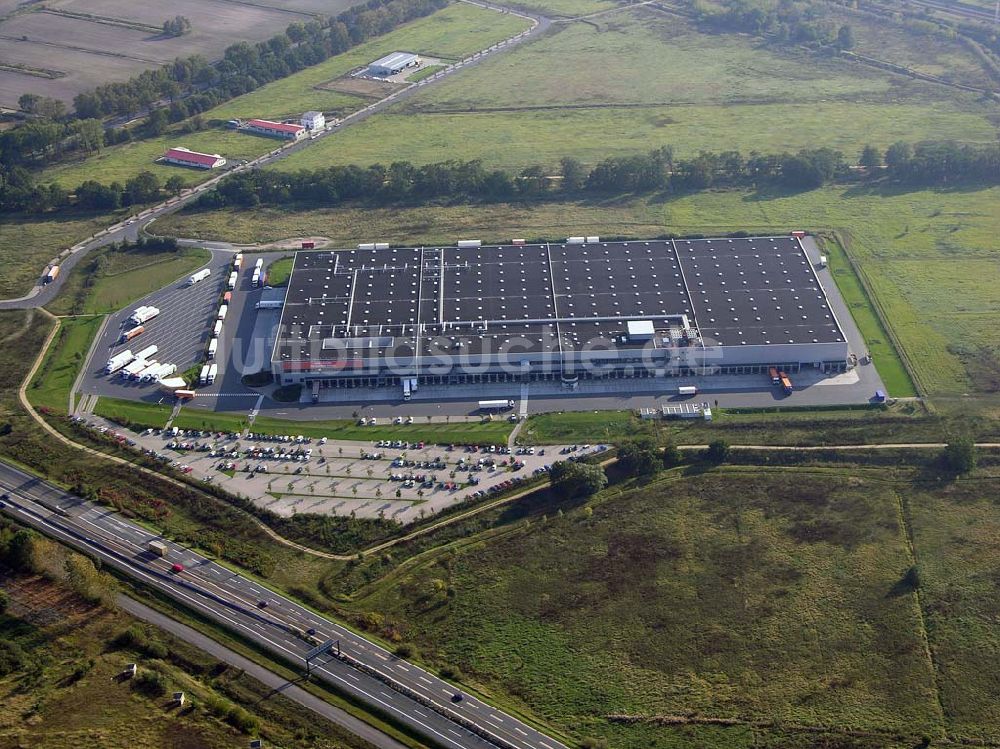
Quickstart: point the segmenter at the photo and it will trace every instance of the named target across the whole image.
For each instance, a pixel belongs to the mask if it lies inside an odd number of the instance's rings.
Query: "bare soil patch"
[[[315,86],[317,89],[338,92],[371,99],[380,99],[391,94],[396,91],[406,87],[405,83],[394,83],[386,81],[345,76]]]

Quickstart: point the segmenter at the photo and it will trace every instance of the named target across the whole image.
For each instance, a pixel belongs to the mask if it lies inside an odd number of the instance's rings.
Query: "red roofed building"
[[[185,166],[206,169],[212,169],[226,165],[226,159],[220,155],[195,152],[183,147],[172,148],[167,150],[162,158],[164,162]]]
[[[300,124],[290,124],[258,119],[251,119],[246,122],[246,129],[263,135],[285,139],[297,140],[306,134],[306,128]]]

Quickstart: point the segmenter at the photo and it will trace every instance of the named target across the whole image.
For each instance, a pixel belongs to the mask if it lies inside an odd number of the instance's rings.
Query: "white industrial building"
[[[422,63],[421,58],[416,54],[405,52],[394,52],[379,59],[369,65],[368,70],[368,74],[376,77],[390,77],[398,74],[409,68],[416,68]]]
[[[300,123],[308,132],[318,132],[324,130],[326,125],[326,120],[323,113],[318,111],[310,111],[303,114]]]

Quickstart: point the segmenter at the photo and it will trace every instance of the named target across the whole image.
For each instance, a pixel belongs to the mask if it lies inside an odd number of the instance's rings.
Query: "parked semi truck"
[[[253,272],[252,279],[252,287],[256,288],[260,286],[262,282],[262,273],[260,268],[255,268]]]
[[[217,315],[217,320],[221,321],[225,319],[228,313],[228,305],[222,304],[219,309]]]
[[[121,369],[121,377],[124,379],[132,379],[145,369],[148,363],[145,359],[137,358]]]
[[[679,386],[678,389],[678,395],[683,396],[693,396],[697,394],[698,390],[696,386]]]
[[[484,411],[500,411],[512,409],[514,406],[514,400],[483,400],[478,402],[478,409]]]
[[[159,309],[153,306],[142,305],[135,310],[128,321],[135,325],[141,325],[154,318],[161,313]]]
[[[209,344],[208,351],[208,359],[214,359],[217,353],[218,349],[218,338],[212,338]]]
[[[158,351],[158,346],[154,344],[147,347],[138,352],[135,356],[136,359],[140,359],[147,360],[154,356]]]
[[[148,550],[157,556],[164,557],[169,553],[169,548],[166,544],[160,541],[153,540],[148,542],[147,547]]]
[[[54,281],[58,275],[60,271],[60,266],[56,265],[51,265],[46,271],[43,277],[43,284],[48,284]]]
[[[107,374],[111,374],[121,369],[135,359],[135,357],[131,350],[126,350],[111,357],[106,363],[105,370]]]
[[[772,384],[776,385],[780,384],[780,377],[779,370],[775,367],[770,367],[768,371]]]
[[[238,271],[242,267],[243,259],[243,253],[235,253],[233,261],[233,268]]]
[[[238,277],[238,273],[235,271],[230,274],[227,284],[228,290],[234,290],[237,284]]]
[[[145,326],[139,325],[128,330],[123,331],[119,339],[119,343],[124,343],[130,341],[145,331]]]
[[[199,377],[199,384],[203,386],[208,384],[208,376],[210,369],[210,365],[206,363],[202,366]]]
[[[188,285],[191,286],[209,277],[210,273],[211,273],[210,269],[206,268],[195,273],[190,276],[188,281]]]
[[[793,386],[791,381],[787,374],[783,372],[779,372],[779,381],[783,391],[786,394],[791,394],[793,391]]]
[[[207,384],[210,385],[214,384],[218,374],[218,366],[215,362],[210,365],[209,371],[207,377]]]
[[[150,374],[159,368],[160,364],[157,360],[150,360],[146,362],[146,366],[135,375],[133,379],[139,380],[141,382],[148,381]]]

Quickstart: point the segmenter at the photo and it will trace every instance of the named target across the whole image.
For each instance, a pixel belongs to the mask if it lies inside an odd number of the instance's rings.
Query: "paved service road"
[[[398,658],[378,645],[239,574],[192,551],[157,536],[106,508],[80,499],[0,461],[0,486],[9,497],[2,499],[3,511],[25,524],[96,557],[146,585],[160,591],[198,613],[205,615],[283,658],[298,662],[314,647],[304,634],[315,628],[315,641],[335,641],[340,657],[329,651],[313,660],[313,673],[339,690],[404,724],[436,745],[450,749],[566,749],[563,745],[519,720],[492,707],[417,666]],[[164,558],[146,551],[151,540],[161,540],[169,549]],[[173,565],[183,565],[183,571],[172,572]]]
[[[342,726],[379,749],[405,749],[405,745],[385,734],[351,714],[322,700],[296,684],[228,648],[196,630],[174,619],[131,598],[121,595],[117,600],[119,607],[136,618],[150,623],[207,653],[225,663],[241,670],[283,696],[301,705],[312,712]]]

